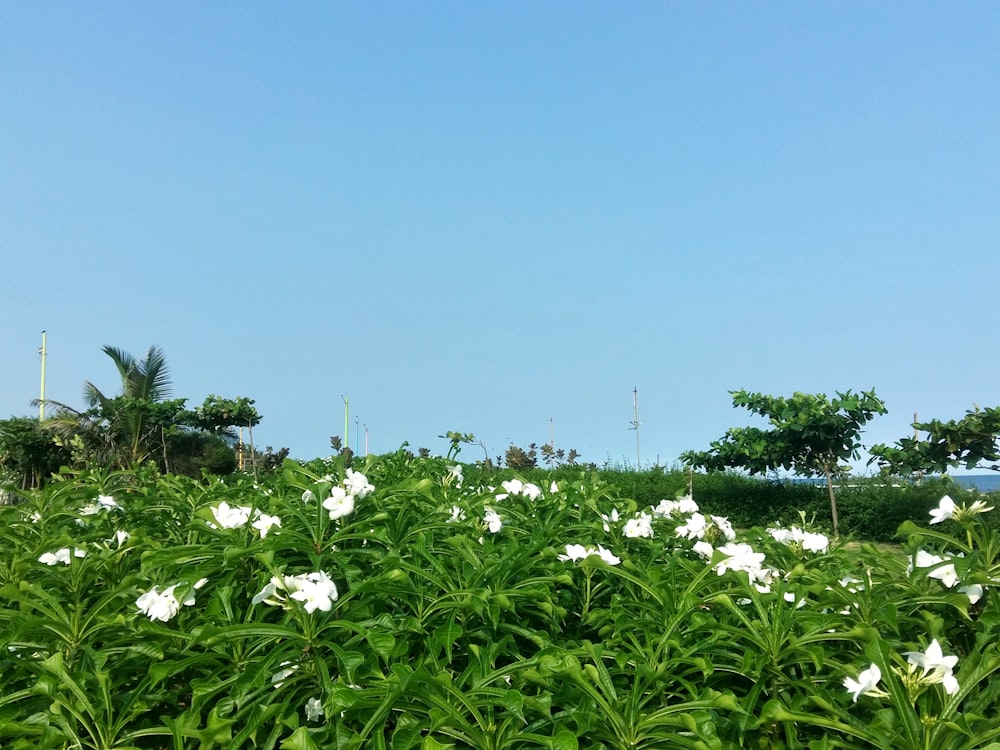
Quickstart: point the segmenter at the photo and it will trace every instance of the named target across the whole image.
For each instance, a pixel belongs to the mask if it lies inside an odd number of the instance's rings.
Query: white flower
[[[580,544],[566,544],[566,554],[559,555],[558,559],[564,561],[576,561],[581,560],[593,555],[598,556],[607,564],[612,566],[620,564],[621,559],[599,544],[597,548],[591,547],[585,547]]]
[[[304,709],[306,715],[307,721],[314,722],[319,721],[324,714],[321,702],[318,698],[312,697],[306,703]]]
[[[954,587],[958,582],[958,577],[954,564],[941,565],[947,560],[939,556],[931,554],[923,550],[919,550],[916,555],[915,561],[911,562],[908,572],[912,572],[913,568],[921,568],[938,566],[927,574],[927,578],[934,578],[940,580],[945,587],[950,588]]]
[[[152,620],[168,621],[176,615],[181,605],[174,594],[178,583],[167,588],[162,592],[158,592],[156,585],[149,591],[141,595],[135,602],[140,611]],[[190,596],[183,602],[186,606],[194,603],[194,596]]]
[[[282,605],[282,597],[278,594],[279,590],[284,590],[285,588],[283,579],[274,575],[261,591],[252,598],[252,603],[257,604],[263,602],[270,605]]]
[[[27,515],[27,517],[32,523],[36,523],[41,520],[42,517],[40,513],[36,511],[34,511]]]
[[[976,604],[982,597],[984,593],[984,587],[980,584],[972,584],[966,586],[960,587],[958,591],[967,595],[970,601],[970,604]]]
[[[226,529],[232,529],[244,526],[249,520],[252,508],[248,506],[230,506],[225,500],[217,506],[211,508],[212,513],[219,527]]]
[[[643,512],[626,522],[623,531],[624,535],[629,538],[651,538],[653,534],[652,523],[652,515]]]
[[[881,671],[873,662],[870,667],[859,674],[857,681],[850,678],[845,678],[843,685],[849,692],[853,693],[853,701],[856,702],[861,695],[869,695],[877,697],[881,697],[885,694],[877,686],[881,678]]]
[[[555,480],[553,480],[550,485],[550,493],[554,493],[553,494],[558,492],[558,486]]]
[[[332,603],[337,600],[339,595],[335,584],[324,571],[291,576],[274,576],[252,600],[254,604],[263,603],[274,606],[281,606],[287,609],[283,592],[288,594],[289,598],[303,603],[305,610],[311,614],[317,610],[328,611],[332,608]]]
[[[807,598],[805,597],[798,598],[793,592],[788,591],[784,593],[783,598],[787,602],[796,604],[796,608],[801,608],[807,604]]]
[[[281,528],[282,523],[280,517],[274,515],[270,515],[257,511],[255,515],[255,519],[251,526],[258,531],[262,539],[266,537],[273,527]]]
[[[279,689],[283,686],[286,679],[294,674],[299,667],[290,661],[282,661],[279,666],[283,668],[274,673],[270,678],[271,683],[275,689]]]
[[[567,544],[565,548],[567,553],[558,556],[558,559],[562,561],[576,561],[585,558],[591,554],[592,550],[583,546],[582,544]]]
[[[849,576],[847,576],[839,580],[839,584],[849,592],[852,593],[858,593],[859,587],[852,585],[862,583],[862,580]]]
[[[346,492],[343,488],[336,486],[331,488],[331,493],[330,497],[323,501],[323,507],[329,511],[329,519],[335,520],[346,516],[353,512],[355,496]]]
[[[829,546],[829,539],[826,535],[819,533],[807,532],[803,532],[801,544],[802,548],[807,551],[817,553],[827,553]]]
[[[501,530],[503,524],[501,518],[497,512],[491,508],[487,508],[485,511],[483,520],[490,532],[496,534]]]
[[[610,532],[610,524],[614,523],[617,524],[620,519],[619,511],[617,509],[613,509],[609,515],[599,514],[603,522],[603,528],[605,532]]]
[[[463,479],[463,469],[461,465],[457,464],[449,468],[446,480],[448,482],[454,482],[456,487],[461,487]]]
[[[598,544],[597,553],[605,563],[612,566],[620,564],[621,558],[615,555],[609,550]]]
[[[708,541],[698,541],[693,546],[693,550],[700,556],[706,559],[711,559],[714,552],[713,546]]]
[[[824,534],[805,531],[794,526],[789,529],[775,528],[767,529],[771,536],[778,542],[789,546],[796,545],[803,550],[816,553],[825,553],[829,547],[829,538]]]
[[[768,532],[777,542],[788,545],[794,541],[792,531],[787,529],[779,528],[768,529]]]
[[[86,556],[86,551],[78,548],[62,548],[54,552],[43,553],[39,558],[39,562],[52,566],[61,563],[68,566],[71,562],[71,557],[82,558]]]
[[[320,571],[285,579],[285,586],[292,599],[302,602],[306,611],[311,614],[318,609],[328,612],[332,607],[332,603],[338,599],[338,592],[335,585],[325,572]]]
[[[960,522],[965,522],[982,513],[993,510],[993,506],[988,506],[984,500],[977,500],[968,506],[959,506],[946,494],[940,499],[938,507],[930,511],[931,519],[929,523],[934,524],[950,519],[954,519]]]
[[[755,552],[749,544],[729,542],[717,550],[728,557],[718,563],[718,574],[722,575],[728,570],[748,572],[751,580],[763,580],[767,577],[762,565],[766,554]]]
[[[691,514],[686,523],[679,526],[675,529],[676,535],[682,537],[690,539],[703,539],[707,525],[707,520],[703,514],[696,512]]]
[[[347,469],[345,478],[343,482],[344,486],[348,493],[358,499],[363,499],[375,490],[374,486],[370,484],[366,476],[360,472],[356,472],[351,469]]]
[[[517,495],[521,493],[525,485],[520,479],[515,478],[513,479],[501,482],[501,486],[505,489],[508,494],[513,495]]]
[[[736,534],[728,518],[712,515],[711,518],[715,526],[720,530],[727,540],[731,541],[735,539]]]
[[[697,504],[690,496],[684,496],[675,500],[665,499],[661,499],[658,505],[653,508],[653,514],[658,517],[666,517],[680,515],[688,515],[698,512],[699,508]]]
[[[112,538],[108,540],[108,544],[114,542],[118,548],[121,548],[124,544],[130,537],[130,534],[126,531],[122,530],[118,530]]]
[[[533,501],[542,495],[540,487],[530,483],[525,483],[518,479],[514,478],[500,483],[509,495],[521,495]]]
[[[96,515],[101,512],[108,512],[112,510],[120,511],[123,510],[122,506],[116,502],[112,496],[104,495],[99,495],[95,502],[85,506],[79,511],[79,515],[84,516]]]
[[[307,504],[312,502],[316,500],[316,495],[311,490],[307,489],[302,494],[302,501]]]
[[[930,524],[937,524],[949,519],[953,518],[956,509],[956,505],[949,495],[945,495],[941,499],[937,508],[932,509],[930,512],[931,517]]]
[[[958,691],[959,684],[951,672],[957,663],[959,657],[952,655],[944,656],[943,651],[938,641],[934,639],[925,652],[904,652],[912,669],[922,669],[921,679],[930,684],[942,683],[947,694],[951,695]]]
[[[458,506],[456,505],[451,508],[451,514],[447,522],[452,523],[461,522],[459,521],[465,520],[466,516],[463,510]]]

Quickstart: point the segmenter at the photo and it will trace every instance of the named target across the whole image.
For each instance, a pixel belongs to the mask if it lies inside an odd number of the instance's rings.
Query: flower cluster
[[[498,494],[496,496],[497,501],[501,501],[512,495],[517,496],[522,496],[532,501],[536,500],[541,496],[542,492],[539,487],[531,483],[526,483],[519,479],[513,479],[501,482],[501,485],[506,492]]]
[[[166,622],[173,618],[178,612],[181,606],[192,606],[195,602],[194,590],[200,589],[208,580],[203,578],[192,585],[190,591],[183,601],[179,601],[174,593],[177,588],[184,584],[175,584],[168,587],[161,592],[156,585],[149,591],[141,595],[135,602],[141,613],[147,616],[150,620]]]
[[[78,548],[62,548],[53,552],[48,552],[41,555],[38,559],[41,563],[51,566],[61,563],[65,565],[70,565],[72,557],[81,558],[86,557],[86,551]]]
[[[339,595],[335,584],[325,572],[320,571],[305,574],[288,576],[273,576],[260,592],[252,598],[252,603],[257,604],[262,602],[269,605],[280,606],[287,609],[286,597],[302,603],[305,610],[310,614],[318,610],[329,611]]]
[[[934,524],[940,523],[946,520],[953,519],[961,523],[970,520],[979,514],[993,510],[993,506],[987,506],[985,501],[977,500],[968,506],[959,506],[946,494],[941,499],[937,508],[930,510],[931,519],[929,523]]]
[[[937,579],[947,588],[953,588],[961,582],[953,562],[948,562],[949,559],[928,552],[924,550],[918,550],[908,566],[907,572],[911,573],[917,568],[933,568],[927,573],[927,577]],[[956,590],[967,595],[973,605],[980,600],[985,590],[981,584],[971,584],[960,587]]]
[[[625,523],[623,531],[624,535],[629,538],[651,538],[653,535],[652,520],[652,516],[646,512],[641,512]]]
[[[363,499],[374,491],[374,487],[363,473],[347,469],[345,478],[340,484],[336,484],[330,487],[329,496],[323,500],[322,505],[329,513],[329,519],[335,520],[346,517],[354,511],[356,500]],[[307,503],[314,501],[317,496],[310,490],[306,490],[302,496],[303,501]],[[323,481],[332,481],[332,477],[325,477]]]
[[[768,533],[778,542],[794,548],[819,554],[826,553],[829,548],[829,538],[821,533],[809,532],[795,526],[786,529],[780,528],[768,528]]]
[[[502,519],[498,513],[492,508],[486,508],[484,514],[483,522],[487,527],[491,533],[495,534],[499,532],[503,525]]]
[[[893,666],[893,671],[899,676],[911,699],[915,700],[918,695],[929,686],[940,684],[947,695],[953,695],[958,692],[960,686],[953,672],[959,658],[954,655],[945,656],[939,642],[935,638],[924,652],[904,652],[907,659],[907,672]],[[855,703],[861,695],[882,698],[891,697],[878,686],[883,674],[875,663],[860,673],[857,680],[848,677],[844,679],[844,686],[851,694]]]
[[[265,538],[274,527],[280,528],[282,523],[280,517],[264,513],[258,509],[254,509],[249,506],[231,506],[224,501],[217,506],[212,506],[211,511],[216,523],[209,522],[208,525],[212,528],[232,529],[244,527],[248,522],[259,533],[261,538]]]
[[[910,669],[906,677],[916,677],[916,681],[922,685],[941,684],[948,695],[952,695],[958,691],[959,685],[952,672],[958,661],[958,657],[953,655],[945,656],[942,647],[935,638],[924,652],[905,652]],[[919,676],[915,675],[918,669],[922,670]]]
[[[104,495],[99,495],[95,502],[89,504],[80,509],[79,516],[90,516],[113,511],[123,511],[122,507],[112,496]]]
[[[618,565],[622,559],[615,555],[609,550],[600,545],[596,547],[585,547],[580,544],[567,544],[565,548],[567,553],[557,556],[560,561],[576,561],[584,559],[592,555],[598,556],[606,563],[613,566]]]

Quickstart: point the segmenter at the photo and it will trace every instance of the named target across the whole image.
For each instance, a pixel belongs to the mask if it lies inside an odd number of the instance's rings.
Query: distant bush
[[[693,495],[703,512],[726,517],[737,527],[746,528],[776,524],[785,526],[801,523],[801,512],[818,527],[829,531],[831,527],[830,506],[826,488],[817,484],[752,477],[735,472],[714,472],[693,474]],[[966,489],[947,478],[928,479],[916,485],[899,479],[888,481],[878,478],[850,477],[836,486],[842,536],[871,541],[898,541],[896,535],[901,524],[908,520],[926,523],[930,509],[936,506],[943,495],[948,494],[958,503],[969,503],[981,495],[974,490]],[[689,477],[684,470],[656,468],[640,471],[630,469],[563,466],[553,471],[538,467],[518,472],[519,476],[546,488],[553,480],[596,479],[614,488],[618,496],[635,500],[638,507],[655,506],[662,498],[672,498],[687,492]],[[488,473],[469,468],[466,476],[475,483],[497,485],[515,472],[508,470]],[[1000,525],[1000,516],[986,516],[988,525]]]

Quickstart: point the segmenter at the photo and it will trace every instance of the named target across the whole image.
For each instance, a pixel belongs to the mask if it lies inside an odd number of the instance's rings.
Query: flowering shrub
[[[701,511],[694,497],[676,497],[642,505],[584,473],[537,485],[512,476],[493,486],[474,487],[452,460],[411,457],[402,452],[344,466],[336,459],[306,468],[291,462],[265,486],[240,478],[202,483],[182,477],[100,472],[64,478],[0,514],[0,746],[14,748],[267,748],[421,748],[893,748],[1000,748],[1000,600],[1000,536],[982,523],[990,504],[941,501],[923,524],[904,523],[899,553],[864,544],[848,547],[806,527],[761,517],[758,527],[738,531],[727,518]]]

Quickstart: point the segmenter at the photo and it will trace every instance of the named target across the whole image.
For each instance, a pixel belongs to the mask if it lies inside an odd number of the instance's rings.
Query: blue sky
[[[40,331],[48,330],[47,397],[78,405],[84,379],[114,393],[117,373],[100,348],[109,343],[141,356],[152,343],[165,348],[176,395],[197,404],[209,393],[254,398],[264,418],[255,438],[305,459],[329,453],[329,436],[343,432],[343,394],[376,453],[410,445],[445,452],[447,429],[476,433],[494,457],[510,445],[549,440],[596,463],[635,462],[631,390],[638,388],[642,460],[669,464],[749,419],[732,408],[728,391],[743,388],[777,394],[877,389],[890,411],[868,427],[867,444],[907,436],[912,417],[956,419],[974,405],[997,406],[997,255],[1000,226],[1000,6],[995,3],[730,3],[608,2],[183,4],[4,3],[0,8],[0,236],[5,284],[0,302],[0,416],[32,414],[39,387]]]

